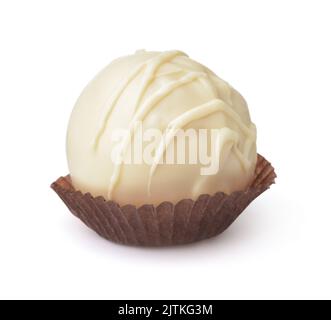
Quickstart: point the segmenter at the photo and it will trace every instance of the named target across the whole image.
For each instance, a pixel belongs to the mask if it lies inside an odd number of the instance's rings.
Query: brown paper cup
[[[140,207],[129,205],[121,206],[115,202],[106,200],[102,197],[94,197],[89,193],[83,194],[72,187],[70,176],[62,177],[50,185],[63,201],[72,213],[82,221],[90,228],[106,239],[122,244],[140,246],[167,246],[191,243],[216,236],[226,230],[252,201],[271,186],[275,181],[276,175],[274,169],[268,161],[258,154],[258,159],[254,178],[249,188],[245,191],[235,192],[229,195],[219,192],[213,195],[203,194],[195,201],[188,199],[184,199],[175,204],[166,201],[157,206],[147,204]]]

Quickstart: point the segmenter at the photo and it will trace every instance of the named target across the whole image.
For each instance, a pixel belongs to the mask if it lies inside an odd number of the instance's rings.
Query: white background
[[[0,298],[34,298],[177,299],[272,299],[331,298],[331,244],[330,175],[331,155],[330,149],[331,69],[331,1],[209,1],[142,1],[0,1],[0,132],[1,136],[0,273]],[[248,101],[252,118],[258,129],[258,151],[273,163],[278,175],[277,184],[256,200],[227,232],[217,238],[190,246],[160,249],[129,248],[102,240],[72,216],[49,186],[58,176],[66,174],[65,138],[67,122],[74,102],[87,82],[104,66],[118,56],[131,53],[140,48],[151,50],[179,49],[206,65],[240,91]]]

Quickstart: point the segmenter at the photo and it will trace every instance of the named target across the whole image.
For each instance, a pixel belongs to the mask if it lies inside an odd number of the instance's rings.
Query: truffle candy
[[[112,200],[122,205],[129,204],[137,205],[150,204],[157,205],[164,201],[176,202],[182,199],[196,200],[201,194],[213,194],[217,192],[230,193],[247,189],[252,180],[257,161],[256,144],[256,127],[251,121],[247,105],[243,98],[235,89],[204,66],[196,62],[180,51],[156,52],[139,51],[132,55],[117,59],[101,71],[85,88],[76,103],[69,122],[67,137],[67,156],[71,179],[74,187],[84,193],[88,192],[95,196],[102,196],[107,200]],[[179,132],[183,132],[182,140],[179,139]]]

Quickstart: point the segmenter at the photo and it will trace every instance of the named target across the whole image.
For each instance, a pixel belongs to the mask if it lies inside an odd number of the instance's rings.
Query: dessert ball
[[[145,204],[157,205],[164,201],[177,202],[183,199],[196,199],[202,194],[213,194],[217,192],[229,193],[245,190],[252,180],[257,160],[256,145],[256,127],[251,121],[246,102],[236,90],[206,67],[191,59],[181,51],[149,52],[141,50],[132,55],[116,59],[101,71],[85,88],[78,99],[72,113],[68,127],[67,138],[67,157],[72,183],[76,190],[115,201],[121,205],[130,204],[139,206]]]

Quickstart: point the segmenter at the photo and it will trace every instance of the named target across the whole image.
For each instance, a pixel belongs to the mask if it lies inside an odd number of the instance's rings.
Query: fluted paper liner
[[[252,201],[274,183],[276,176],[274,169],[266,159],[259,155],[254,178],[248,190],[235,192],[229,195],[219,192],[212,195],[203,194],[195,201],[188,199],[184,199],[175,204],[166,201],[157,206],[147,204],[137,208],[134,204],[121,206],[115,202],[106,200],[102,197],[94,197],[89,193],[83,194],[72,187],[70,176],[62,177],[55,181],[51,186],[73,214],[101,236],[109,240],[127,245],[146,246],[166,246],[190,243],[216,236],[226,230]]]

